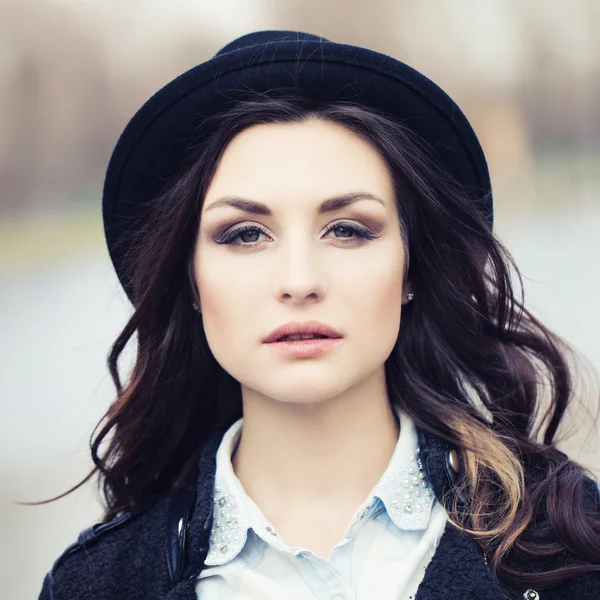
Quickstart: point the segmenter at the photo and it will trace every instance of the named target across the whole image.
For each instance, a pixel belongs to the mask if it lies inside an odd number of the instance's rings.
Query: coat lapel
[[[436,551],[425,572],[425,576],[418,589],[415,600],[466,600],[470,599],[501,600],[506,600],[506,596],[496,578],[485,563],[481,549],[472,539],[448,522]]]
[[[196,588],[197,578],[204,567],[204,563],[208,550],[213,518],[213,500],[217,450],[225,430],[219,430],[210,435],[203,447],[197,464],[196,481],[196,492],[194,506],[187,525],[184,564],[180,579],[170,590],[164,600],[197,600]]]
[[[448,522],[432,559],[426,568],[425,575],[417,591],[415,600],[466,600],[472,598],[484,598],[488,600],[506,600],[506,595],[501,588],[497,579],[486,564],[480,546],[470,537]],[[453,474],[449,468],[448,455],[450,448],[446,441],[422,430],[418,430],[421,455],[425,470],[439,502],[453,487]]]

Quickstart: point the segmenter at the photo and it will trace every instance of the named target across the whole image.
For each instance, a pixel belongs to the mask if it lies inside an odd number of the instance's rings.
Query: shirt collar
[[[377,497],[381,500],[392,522],[399,528],[405,530],[424,530],[427,526],[435,497],[423,467],[419,452],[417,431],[413,421],[399,408],[393,407],[401,427],[399,437],[387,468],[349,525],[347,531],[351,530],[361,518],[373,515]],[[206,565],[221,565],[233,559],[244,547],[250,530],[269,544],[277,546],[281,543],[273,528],[260,509],[245,492],[232,467],[231,459],[241,434],[243,419],[239,419],[225,432],[216,454],[216,462],[213,524],[211,534],[209,552],[206,559]]]
[[[434,493],[423,466],[419,451],[417,431],[413,421],[402,411],[398,407],[393,407],[400,423],[400,434],[394,451],[386,470],[371,493],[368,500],[369,505],[372,497],[379,497],[384,505],[390,518],[398,528],[405,530],[424,530],[428,524],[431,510],[435,499]]]
[[[239,419],[226,431],[218,448],[216,456],[216,463],[214,497],[214,511],[209,550],[205,564],[210,566],[223,564],[236,556],[243,547],[246,541],[251,521],[247,505],[249,499],[244,490],[232,467],[231,458],[240,437],[243,419]]]

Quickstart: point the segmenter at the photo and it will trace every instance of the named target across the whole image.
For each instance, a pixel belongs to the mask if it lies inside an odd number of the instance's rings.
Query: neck
[[[273,513],[282,506],[291,511],[321,504],[330,505],[334,502],[356,507],[364,501],[387,467],[398,440],[399,428],[397,419],[387,397],[384,379],[382,385],[357,387],[339,396],[319,402],[306,403],[283,402],[248,393],[244,395],[244,417],[242,435],[232,459],[233,469],[248,495],[268,516],[270,505]]]

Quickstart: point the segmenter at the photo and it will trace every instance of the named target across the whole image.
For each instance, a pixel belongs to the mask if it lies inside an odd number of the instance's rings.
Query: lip
[[[314,320],[303,322],[289,322],[273,330],[263,341],[263,343],[274,343],[284,336],[296,334],[316,334],[326,336],[331,339],[338,339],[343,337],[336,329],[326,324]],[[312,341],[326,341],[324,340],[309,340]]]
[[[285,341],[270,343],[269,347],[285,356],[297,358],[308,358],[318,356],[336,347],[343,342],[341,338],[323,338],[321,339],[313,339],[301,340]]]

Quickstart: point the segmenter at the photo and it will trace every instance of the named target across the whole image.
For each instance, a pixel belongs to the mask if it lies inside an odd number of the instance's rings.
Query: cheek
[[[371,307],[371,311],[377,306],[395,306],[402,298],[403,272],[403,264],[402,255],[398,256],[398,251],[394,250],[384,251],[375,256],[370,256],[364,261],[355,261],[347,272],[345,284],[355,291],[350,295],[355,297],[364,304],[363,308]]]
[[[210,265],[199,264],[195,270],[196,280],[199,290],[203,324],[208,343],[216,357],[226,349],[227,353],[236,352],[236,345],[242,346],[250,331],[250,326],[252,322],[253,308],[256,304],[252,300],[253,289],[247,283],[238,277],[234,277],[230,269],[219,268],[214,260]]]
[[[388,317],[396,318],[400,314],[402,298],[402,276],[391,276],[388,274],[382,274],[382,276],[372,282],[371,291],[367,299],[371,304],[373,312],[381,311],[380,316],[384,321]]]
[[[357,322],[363,330],[365,336],[381,339],[389,338],[394,344],[399,330],[403,293],[403,264],[401,260],[389,260],[382,256],[383,260],[377,262],[375,266],[371,263],[363,268],[356,269],[346,291],[345,298],[354,298],[349,307],[350,312],[358,317]]]

